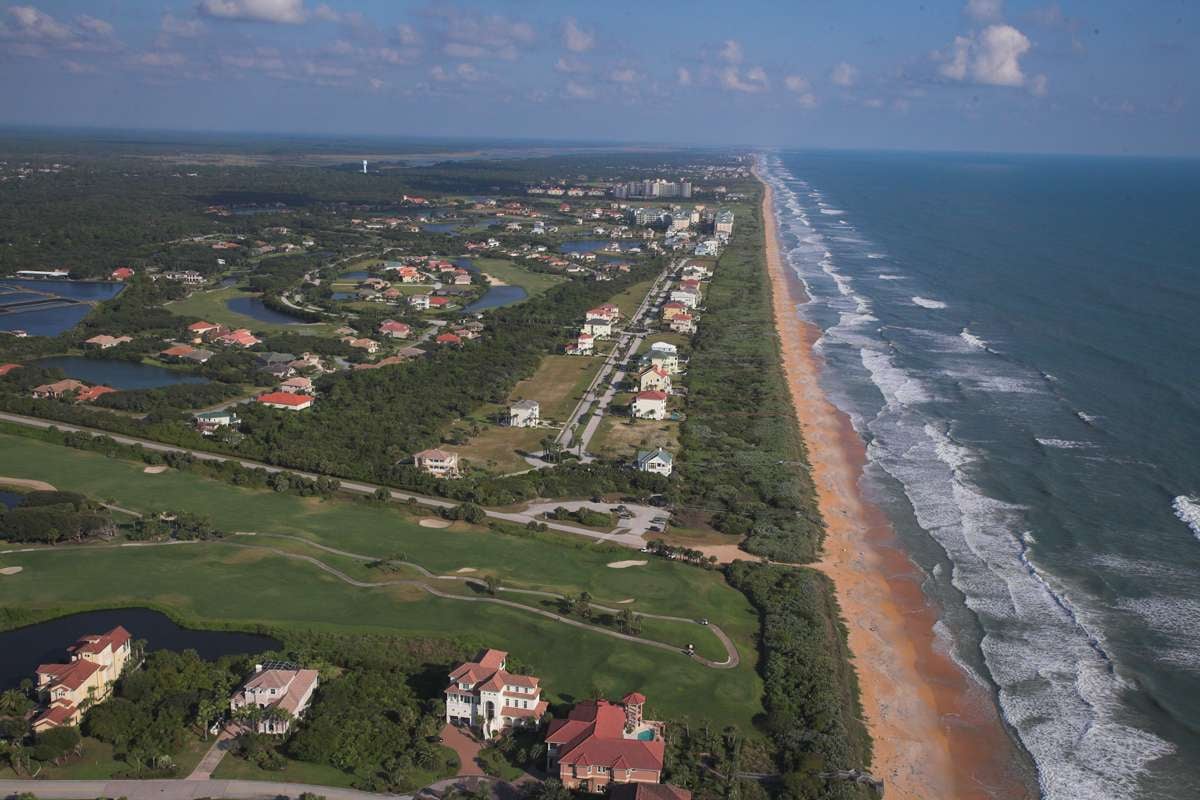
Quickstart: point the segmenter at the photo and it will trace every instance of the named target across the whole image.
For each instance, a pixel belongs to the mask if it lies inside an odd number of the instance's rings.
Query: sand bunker
[[[476,568],[464,567],[455,571],[458,573],[472,573],[477,571]]]
[[[449,527],[451,523],[449,521],[435,518],[424,518],[419,521],[420,526],[428,528],[444,528]]]
[[[148,466],[144,468],[143,472],[147,474],[159,474],[164,472],[169,468],[164,465],[158,465],[156,466]]]
[[[635,602],[635,598],[628,598],[616,602],[619,604],[629,604]]]
[[[0,476],[0,485],[4,485],[38,491],[54,491],[57,489],[51,484],[43,481],[31,479],[16,478]]]
[[[649,562],[645,560],[626,560],[622,561],[611,562],[606,565],[610,568],[620,569],[637,566],[641,566],[645,565]]]
[[[19,566],[12,566],[8,567],[0,568],[0,575],[14,575],[19,573],[23,571],[23,567]]]

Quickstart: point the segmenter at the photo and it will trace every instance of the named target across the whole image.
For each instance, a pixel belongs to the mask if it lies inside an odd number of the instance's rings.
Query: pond
[[[226,302],[227,307],[232,311],[266,323],[285,325],[304,324],[304,321],[266,306],[259,297],[235,297]]]
[[[7,491],[0,489],[0,506],[7,508],[13,508],[20,504],[24,499],[24,495],[15,492]]]
[[[337,279],[340,281],[357,280],[359,281],[367,279],[370,275],[369,271],[362,270],[358,270],[340,274]]]
[[[357,299],[357,293],[353,292],[333,292],[331,296],[333,300],[337,300],[340,301]]]
[[[124,361],[96,359],[74,356],[62,356],[41,359],[34,363],[41,367],[60,369],[69,377],[91,384],[102,384],[117,389],[145,389],[178,384],[209,383],[208,379],[201,376],[173,371],[160,366]]]
[[[0,633],[0,690],[16,687],[23,678],[31,678],[38,664],[67,660],[66,648],[84,634],[103,633],[119,625],[124,626],[135,639],[146,640],[146,651],[194,649],[205,660],[214,660],[225,655],[257,653],[277,649],[281,643],[267,636],[239,632],[194,630],[181,627],[164,614],[146,608],[132,608],[88,612],[62,617],[22,628]]]
[[[452,223],[432,223],[423,225],[423,231],[431,233],[441,233],[446,234],[456,232],[463,223],[454,222]]]
[[[75,301],[95,302],[111,299],[124,288],[124,284],[108,282],[54,280],[2,280],[0,284],[0,305],[42,298],[49,300],[57,298]],[[0,331],[25,330],[29,335],[54,336],[73,328],[92,310],[92,306],[81,303],[73,303],[0,314]]]
[[[527,292],[521,286],[491,286],[481,298],[465,307],[463,313],[470,314],[485,310],[514,304],[522,301],[528,297]]]

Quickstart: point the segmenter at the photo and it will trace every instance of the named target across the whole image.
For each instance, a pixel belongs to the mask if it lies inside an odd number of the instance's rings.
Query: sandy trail
[[[29,489],[35,491],[55,491],[56,487],[49,483],[39,480],[0,476],[0,486],[5,486]]]
[[[1003,728],[990,695],[967,678],[936,644],[933,626],[938,618],[920,590],[921,574],[900,548],[887,517],[861,495],[859,480],[866,460],[865,447],[846,416],[828,401],[816,380],[824,364],[813,348],[821,331],[798,317],[797,306],[808,301],[801,285],[780,258],[770,188],[766,184],[763,213],[776,323],[780,337],[785,371],[809,454],[820,507],[827,527],[824,559],[816,566],[833,578],[841,611],[849,626],[849,640],[859,680],[866,721],[874,744],[873,774],[885,780],[887,798],[907,800],[1021,798],[1032,797],[1012,743]]]

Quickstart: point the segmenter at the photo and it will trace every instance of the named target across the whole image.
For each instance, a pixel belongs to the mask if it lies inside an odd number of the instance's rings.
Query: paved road
[[[677,267],[673,261],[659,274],[630,319],[625,330],[577,405],[557,439],[559,445],[565,449],[570,448],[574,441],[581,454],[581,458],[585,463],[592,458],[586,455],[587,446],[598,427],[600,419],[615,393],[614,385],[624,379],[625,370],[616,370],[617,365],[626,361],[635,353],[645,334],[632,334],[628,332],[638,327],[657,296],[661,292],[662,284]],[[598,401],[595,414],[589,419],[579,438],[574,438],[578,423],[592,411],[592,405]],[[606,392],[597,399],[598,388],[607,383]],[[627,344],[624,351],[622,357],[622,347]]]
[[[106,436],[122,444],[139,445],[146,449],[161,452],[187,453],[200,460],[223,462],[234,461],[246,467],[262,469],[272,473],[285,471],[314,480],[321,476],[314,473],[272,465],[256,461],[169,445],[146,439],[108,432],[103,430],[4,412],[0,412],[0,420],[42,429],[53,427],[70,432],[81,432]],[[406,502],[411,499],[423,505],[439,509],[456,507],[456,502],[396,490],[374,484],[326,476],[338,479],[342,490],[371,496],[378,488],[387,488],[393,500]],[[642,540],[633,541],[628,534],[601,532],[557,522],[543,522],[551,529],[562,532],[639,548],[643,545]],[[485,510],[485,514],[494,519],[523,524],[535,521],[536,513]]]
[[[62,800],[85,800],[123,797],[132,800],[198,800],[202,798],[228,798],[232,800],[274,800],[281,797],[296,798],[305,792],[319,795],[331,800],[412,800],[413,795],[384,795],[344,788],[283,782],[234,780],[20,780],[0,779],[0,797],[9,797],[23,793],[33,793],[42,798],[58,798]]]

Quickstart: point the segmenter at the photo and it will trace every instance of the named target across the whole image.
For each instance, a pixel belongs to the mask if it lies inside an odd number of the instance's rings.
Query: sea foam
[[[916,305],[927,309],[938,310],[947,308],[946,302],[926,298],[918,296],[911,297],[911,302]]]
[[[1175,497],[1172,504],[1176,516],[1190,528],[1195,536],[1200,540],[1200,499],[1183,495]]]

